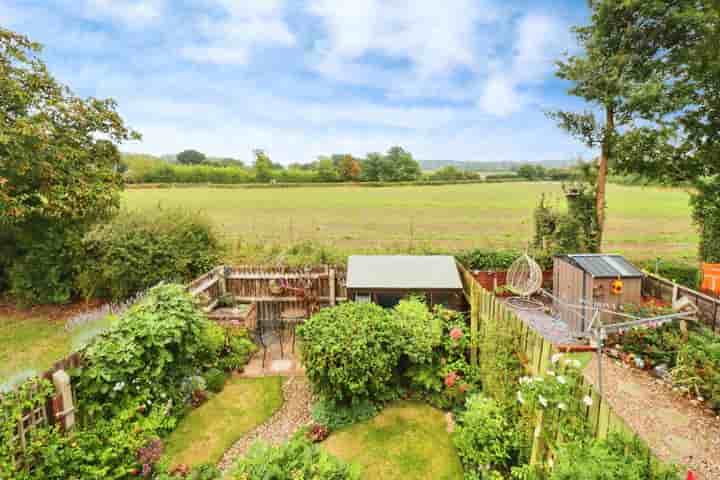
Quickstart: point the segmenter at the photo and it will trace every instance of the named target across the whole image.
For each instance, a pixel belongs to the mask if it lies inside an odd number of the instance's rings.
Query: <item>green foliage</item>
[[[650,272],[652,272],[679,284],[694,289],[699,289],[700,271],[697,264],[691,264],[678,260],[674,260],[656,259],[637,262],[640,267]]]
[[[703,327],[689,335],[687,341],[682,345],[677,354],[676,366],[672,371],[673,382],[687,389],[694,395],[705,399],[715,411],[720,412],[720,338],[710,330]]]
[[[572,441],[584,439],[590,434],[589,427],[585,413],[587,406],[592,401],[590,397],[582,397],[582,377],[581,362],[574,359],[564,359],[561,354],[555,354],[552,359],[552,369],[548,370],[544,376],[532,377],[521,377],[520,382],[520,388],[517,394],[517,398],[520,404],[524,421],[529,427],[536,427],[534,435],[542,437],[546,445],[555,447],[559,437],[564,441]]]
[[[526,164],[519,167],[516,172],[518,176],[528,180],[541,180],[545,178],[547,173],[546,169],[541,165]]]
[[[315,392],[327,400],[343,404],[353,404],[369,400],[382,402],[395,397],[395,390],[391,385],[393,374],[403,350],[401,330],[389,312],[374,304],[346,303],[336,307],[323,309],[297,329],[297,333],[303,344],[303,360],[308,378]]]
[[[242,369],[248,362],[257,349],[256,345],[250,338],[246,329],[229,327],[225,331],[225,344],[218,361],[218,368],[227,371],[234,371]]]
[[[204,376],[208,390],[215,393],[218,393],[222,391],[225,385],[227,378],[227,374],[223,371],[216,368],[212,368],[205,372]]]
[[[84,261],[79,268],[78,282],[81,292],[87,297],[102,297],[114,299],[122,299],[164,281],[188,281],[211,269],[219,262],[221,250],[220,242],[209,220],[201,215],[180,210],[158,210],[143,212],[130,212],[118,216],[111,222],[97,226],[84,237],[83,242]]]
[[[360,401],[349,405],[337,404],[337,403],[321,399],[313,405],[312,414],[313,419],[317,424],[325,426],[332,430],[336,430],[340,428],[368,420],[374,417],[381,411],[382,407],[376,403],[368,400]]]
[[[446,166],[434,172],[429,176],[430,180],[439,181],[468,180],[478,180],[481,178],[479,173],[459,169],[453,166]]]
[[[693,219],[698,226],[700,231],[700,237],[699,256],[702,261],[708,263],[720,263],[720,175],[698,183],[698,190],[691,198],[691,204],[693,208]]]
[[[437,407],[446,409],[459,408],[463,406],[467,397],[480,388],[479,370],[468,362],[467,354],[470,343],[470,331],[462,314],[442,307],[436,307],[432,314],[432,322],[440,324],[441,334],[439,340],[434,343],[431,357],[409,365],[404,373],[409,383],[409,388],[431,404]]]
[[[177,155],[177,162],[181,164],[203,164],[206,160],[206,156],[202,153],[198,151],[190,149],[191,150],[185,150]]]
[[[651,452],[636,438],[631,439],[613,432],[605,441],[580,441],[572,442],[562,446],[558,451],[555,465],[548,480],[613,480],[617,479],[630,480],[679,480],[679,476],[675,469],[659,465],[652,459]]]
[[[17,420],[30,409],[44,405],[50,395],[55,392],[48,380],[36,380],[25,383],[19,390],[4,395],[0,402],[0,474],[1,478],[11,478],[17,480],[28,480],[40,478],[51,480],[126,479],[143,468],[142,463],[148,462],[148,467],[152,469],[153,459],[139,459],[138,451],[163,433],[174,427],[174,419],[167,416],[167,411],[161,408],[153,409],[147,416],[141,413],[144,409],[137,403],[129,405],[110,418],[100,418],[94,423],[80,427],[70,435],[62,435],[55,426],[40,427],[29,431],[27,447],[23,453],[18,442],[13,439]],[[32,470],[28,471],[24,466],[32,464]]]
[[[403,353],[411,363],[426,363],[432,359],[433,348],[440,344],[442,333],[442,321],[436,316],[432,315],[424,301],[414,298],[401,300],[393,310],[393,320],[399,326],[402,337]]]
[[[253,445],[246,456],[238,462],[231,474],[232,480],[264,480],[268,479],[283,480],[292,480],[304,478],[319,480],[359,480],[360,476],[358,469],[343,462],[327,453],[318,446],[309,442],[301,433],[283,445],[274,447],[261,443]]]
[[[83,413],[91,417],[117,412],[130,403],[139,402],[171,405],[174,410],[182,409],[187,402],[189,393],[182,388],[183,383],[197,371],[206,360],[202,358],[203,346],[201,339],[207,321],[194,304],[193,300],[181,285],[163,285],[151,289],[143,300],[134,306],[106,333],[97,338],[84,352],[86,364],[79,372],[77,380],[78,404]]]
[[[467,268],[473,270],[496,271],[506,271],[512,264],[516,260],[522,255],[522,252],[515,250],[493,250],[479,248],[471,250],[465,251],[455,255],[457,260]],[[537,261],[542,268],[546,270],[552,268],[552,256],[542,252],[532,253],[533,258]]]
[[[254,168],[256,181],[262,183],[268,183],[271,179],[272,163],[270,159],[264,151],[260,150],[254,150],[255,157]]]
[[[508,416],[507,412],[498,402],[479,394],[468,398],[466,405],[466,409],[459,418],[457,427],[453,435],[453,440],[465,470],[465,478],[483,480],[505,478],[510,472],[512,466],[518,464],[519,450],[519,435],[513,419]]]
[[[518,387],[518,383],[524,372],[524,367],[519,356],[520,348],[519,338],[516,333],[507,329],[505,325],[496,320],[489,320],[484,323],[483,330],[479,343],[479,362],[480,376],[485,394],[504,404],[514,402],[514,397]]]

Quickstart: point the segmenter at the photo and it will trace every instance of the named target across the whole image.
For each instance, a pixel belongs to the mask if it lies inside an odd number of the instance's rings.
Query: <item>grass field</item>
[[[328,452],[345,460],[359,464],[363,470],[363,478],[373,479],[436,480],[454,480],[463,478],[462,467],[448,432],[443,412],[421,403],[405,402],[390,406],[372,420],[360,423],[333,433],[322,445]]]
[[[532,234],[532,211],[543,193],[561,206],[563,202],[560,183],[537,182],[430,186],[411,186],[376,188],[363,187],[238,189],[195,188],[130,190],[124,193],[124,205],[131,209],[150,209],[159,206],[181,206],[206,212],[229,238],[253,242],[286,244],[311,239],[348,250],[407,250],[410,246],[452,251],[475,246],[524,248]],[[687,193],[681,190],[610,185],[608,191],[608,219],[605,250],[623,253],[634,259],[694,257],[697,245],[697,234],[691,222]]]

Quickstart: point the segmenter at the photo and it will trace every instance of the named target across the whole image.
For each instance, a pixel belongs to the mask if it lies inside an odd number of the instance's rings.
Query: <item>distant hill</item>
[[[572,166],[576,164],[577,160],[571,159],[566,160],[551,160],[522,162],[510,161],[464,161],[442,160],[418,160],[422,169],[428,171],[437,170],[444,167],[451,166],[461,170],[468,171],[493,172],[496,171],[511,171],[516,169],[525,164],[531,164],[540,165],[547,168],[563,168]]]

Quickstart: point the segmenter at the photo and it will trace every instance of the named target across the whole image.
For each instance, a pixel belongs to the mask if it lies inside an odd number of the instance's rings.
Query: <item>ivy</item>
[[[698,183],[698,187],[696,192],[691,198],[691,204],[693,208],[693,219],[698,226],[700,231],[700,235],[699,256],[701,261],[708,263],[720,263],[720,176],[717,176]]]

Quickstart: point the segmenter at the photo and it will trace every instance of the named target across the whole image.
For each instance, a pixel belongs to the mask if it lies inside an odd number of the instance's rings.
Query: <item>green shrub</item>
[[[640,267],[650,272],[655,273],[674,282],[692,289],[698,289],[700,277],[700,270],[697,263],[692,264],[681,261],[658,259],[660,260],[650,260],[642,261],[637,263]]]
[[[433,349],[441,343],[442,329],[442,323],[440,319],[432,314],[425,303],[421,300],[413,298],[401,300],[393,310],[392,315],[400,330],[404,356],[412,363],[426,363],[432,361]]]
[[[479,370],[468,362],[467,354],[470,343],[470,331],[462,314],[442,307],[436,307],[432,313],[432,322],[439,323],[440,333],[439,340],[433,344],[431,359],[411,364],[404,373],[409,382],[409,386],[412,391],[419,394],[427,401],[437,407],[446,409],[460,407],[465,404],[466,397],[480,388]]]
[[[182,389],[183,384],[203,366],[201,337],[208,321],[196,307],[193,300],[182,285],[163,285],[151,289],[143,300],[129,309],[107,332],[98,337],[84,350],[85,366],[80,370],[76,384],[79,407],[85,415],[94,416],[99,414],[107,416],[133,402],[146,402],[151,405],[172,403],[174,409],[180,409],[187,404],[189,392]]]
[[[371,303],[363,304],[350,302],[331,308],[323,309],[298,328],[297,333],[303,344],[303,361],[307,375],[314,392],[327,400],[343,404],[354,404],[365,401],[386,401],[396,397],[397,389],[391,382],[402,351],[402,332],[390,313],[379,306]]]
[[[672,376],[675,383],[686,388],[695,396],[704,398],[716,411],[720,411],[720,338],[709,329],[702,327],[697,331],[689,334],[687,341],[683,343],[677,354],[676,366],[672,371]]]
[[[495,401],[482,395],[474,395],[467,400],[466,411],[458,418],[458,425],[453,435],[453,441],[456,447],[466,473],[466,478],[475,479],[506,478],[497,474],[508,475],[512,466],[518,464],[519,448],[519,436],[515,425],[516,421],[508,417],[502,407]]]
[[[40,226],[27,238],[16,238],[17,248],[12,252],[13,258],[7,258],[7,274],[11,294],[23,304],[55,303],[64,303],[69,301],[75,293],[74,282],[75,266],[82,257],[81,248],[82,228],[77,226],[48,224]]]
[[[225,352],[227,340],[226,335],[226,329],[214,322],[209,321],[204,323],[199,338],[200,351],[199,355],[204,366],[208,368],[216,366],[220,358]]]
[[[225,345],[218,362],[218,367],[226,371],[234,371],[242,369],[248,362],[257,349],[256,345],[249,337],[247,330],[242,328],[226,328],[226,336]]]
[[[227,378],[227,374],[223,371],[216,368],[213,368],[205,372],[204,376],[208,390],[212,392],[217,393],[221,392],[224,388]]]
[[[274,447],[261,443],[253,445],[246,456],[240,460],[232,472],[231,478],[235,480],[289,480],[302,479],[325,480],[359,480],[360,476],[357,468],[347,464],[324,451],[319,446],[312,444],[301,433],[288,442],[278,447]]]
[[[614,432],[605,441],[580,441],[567,444],[559,449],[553,470],[550,475],[550,480],[613,480],[617,479],[630,480],[680,480],[674,468],[660,466],[652,460],[650,451],[636,438],[630,439]]]
[[[500,271],[507,271],[513,262],[522,256],[522,252],[515,250],[491,250],[479,248],[456,254],[457,260],[467,268],[473,270]],[[544,270],[552,269],[553,264],[552,255],[543,252],[530,254]]]
[[[368,420],[376,416],[382,409],[378,404],[370,401],[361,401],[357,402],[353,405],[341,405],[321,399],[313,405],[312,414],[313,420],[318,424],[326,426],[331,430],[334,430]]]
[[[79,288],[85,297],[102,297],[114,299],[122,299],[161,282],[186,282],[216,266],[220,259],[221,249],[220,242],[208,219],[193,212],[158,209],[153,211],[139,212],[124,212],[108,223],[97,226],[83,238],[84,259],[78,277]]]

